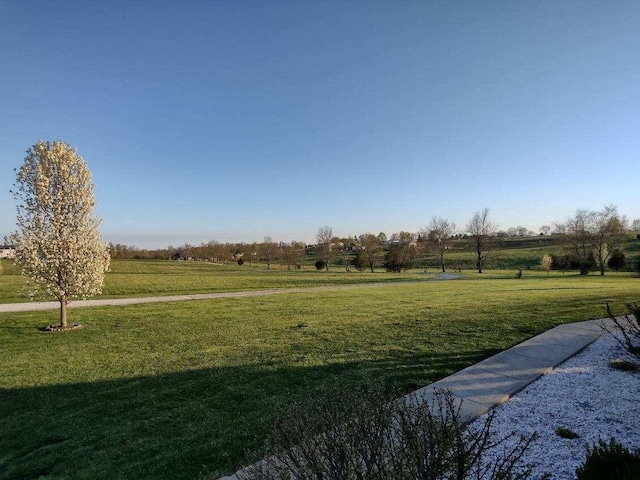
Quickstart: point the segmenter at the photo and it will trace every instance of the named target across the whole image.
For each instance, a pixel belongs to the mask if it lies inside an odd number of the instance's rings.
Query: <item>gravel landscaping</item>
[[[531,384],[496,410],[493,427],[496,438],[514,431],[518,434],[527,435],[537,432],[538,438],[527,453],[524,462],[535,465],[532,478],[576,479],[575,469],[585,461],[586,445],[592,445],[600,439],[607,441],[613,437],[626,448],[640,449],[640,373],[613,369],[608,365],[612,360],[625,357],[626,353],[611,334],[606,334],[583,351]],[[578,437],[573,439],[564,438],[557,434],[557,429],[565,429],[565,433],[575,433]],[[477,422],[483,421],[483,416]],[[544,477],[547,472],[550,476]]]

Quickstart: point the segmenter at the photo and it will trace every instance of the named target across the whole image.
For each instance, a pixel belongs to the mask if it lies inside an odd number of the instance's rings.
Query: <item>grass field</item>
[[[560,323],[603,317],[603,302],[610,301],[621,313],[624,302],[640,300],[640,279],[627,276],[544,275],[525,272],[525,278],[492,272],[459,280],[393,284],[379,287],[261,297],[71,310],[69,319],[84,324],[84,329],[60,334],[44,334],[37,329],[53,321],[54,311],[0,315],[0,478],[128,478],[194,478],[227,474],[249,460],[246,452],[261,447],[274,417],[294,401],[311,402],[330,383],[357,385],[373,380],[382,381],[399,394],[427,384]]]
[[[191,293],[207,293],[278,288],[324,286],[376,282],[390,282],[414,279],[425,279],[421,269],[399,275],[381,270],[374,273],[364,272],[346,273],[343,268],[335,267],[328,272],[311,269],[289,271],[279,266],[272,266],[272,270],[267,270],[264,265],[251,267],[247,265],[240,266],[236,264],[222,265],[205,262],[191,262],[152,260],[111,260],[110,271],[106,274],[103,294],[99,298],[129,297],[159,295],[175,295]],[[11,261],[3,260],[4,273],[0,275],[0,303],[24,302],[29,301],[26,296],[27,286],[17,267]]]

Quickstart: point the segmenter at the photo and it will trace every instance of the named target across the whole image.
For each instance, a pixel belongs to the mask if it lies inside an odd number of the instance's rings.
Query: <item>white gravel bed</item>
[[[504,404],[496,408],[493,429],[494,439],[515,431],[517,437],[538,432],[538,439],[534,442],[524,458],[524,462],[535,465],[532,478],[542,478],[545,473],[549,473],[552,479],[576,479],[575,470],[586,459],[586,446],[595,444],[600,439],[608,441],[611,437],[630,449],[640,449],[640,374],[612,369],[608,363],[615,358],[625,358],[625,353],[610,333],[596,341],[584,350],[528,386]],[[580,436],[576,439],[563,439],[555,433],[558,427],[568,428]],[[484,420],[485,415],[475,422]]]

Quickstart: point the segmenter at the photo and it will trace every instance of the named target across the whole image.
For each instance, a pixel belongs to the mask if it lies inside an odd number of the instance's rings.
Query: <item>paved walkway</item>
[[[543,333],[443,379],[414,392],[425,400],[432,400],[435,389],[451,389],[454,398],[460,401],[462,419],[466,421],[479,417],[493,407],[502,403],[544,374],[578,353],[601,336],[604,332],[601,326],[604,322],[610,324],[608,319],[564,324],[553,328]]]
[[[553,328],[543,333],[443,379],[413,392],[421,399],[432,402],[435,390],[450,389],[454,400],[460,408],[461,420],[470,421],[489,411],[493,407],[505,402],[512,396],[544,374],[578,353],[601,336],[604,332],[601,326],[603,322],[611,325],[610,320],[606,319],[565,324]],[[219,480],[239,480],[236,474],[224,477]]]
[[[104,299],[82,300],[73,300],[68,304],[68,308],[73,308],[126,305],[153,303],[228,298],[264,296],[284,294],[341,290],[359,288],[373,288],[386,287],[394,285],[446,279],[437,276],[423,280],[406,280],[385,282],[358,283],[342,285],[330,285],[314,287],[300,287],[273,289],[224,292],[205,294],[192,294],[161,296]],[[59,302],[55,301],[47,302],[31,302],[4,304],[0,304],[0,313],[48,310],[56,310],[60,308]]]

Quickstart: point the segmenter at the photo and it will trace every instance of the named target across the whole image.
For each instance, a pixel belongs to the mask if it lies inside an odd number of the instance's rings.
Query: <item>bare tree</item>
[[[542,225],[540,228],[540,231],[543,235],[548,236],[551,230],[551,226],[547,225]]]
[[[20,230],[13,235],[16,247],[16,259],[33,286],[32,295],[41,294],[54,296],[60,302],[60,328],[67,327],[67,305],[71,298],[100,294],[110,259],[107,246],[102,240],[98,230],[101,220],[92,216],[95,207],[94,186],[88,166],[73,147],[61,141],[48,142],[40,141],[29,149],[23,164],[17,172],[14,195],[17,201],[17,224]]]
[[[381,257],[384,247],[384,242],[382,242],[380,237],[369,233],[358,236],[361,251],[368,263],[371,271],[373,274],[375,264]]]
[[[260,246],[261,251],[264,259],[265,259],[267,265],[267,269],[269,269],[277,248],[277,244],[273,242],[271,236],[265,236],[263,242]]]
[[[558,222],[554,222],[553,226],[553,230],[552,233],[558,235],[566,235],[567,231],[567,224],[565,223]]]
[[[320,257],[325,263],[325,267],[328,272],[329,268],[329,264],[332,256],[332,250],[331,246],[333,235],[332,227],[325,226],[320,228],[319,227],[316,237],[317,244],[316,248],[317,252]]]
[[[636,231],[640,231],[640,219],[634,219],[631,225],[631,230]]]
[[[435,247],[442,272],[446,272],[444,257],[445,252],[450,248],[452,239],[456,231],[456,224],[440,217],[433,216],[428,226],[422,231],[430,243]]]
[[[350,239],[342,239],[337,242],[337,247],[341,260],[346,272],[350,272],[351,262],[352,258],[351,251],[352,253]]]
[[[566,237],[578,262],[581,275],[587,275],[589,270],[589,257],[592,249],[593,236],[590,227],[593,212],[582,209],[578,209],[572,218],[568,219],[565,225]]]
[[[494,236],[496,229],[496,225],[489,220],[489,208],[485,208],[481,211],[475,212],[471,219],[466,224],[467,231],[474,241],[474,246],[477,256],[476,265],[479,273],[482,273],[483,262],[487,255],[486,251],[493,236]]]
[[[300,268],[304,252],[304,243],[293,241],[288,244],[283,242],[280,243],[280,248],[282,261],[286,264],[288,270],[290,270],[292,265],[296,268]]]
[[[616,206],[612,204],[603,208],[603,210],[595,212],[591,212],[590,218],[591,220],[590,224],[592,244],[599,267],[600,271],[600,275],[605,275],[605,266],[612,253],[619,247],[621,242],[626,237],[626,218],[618,214]]]

